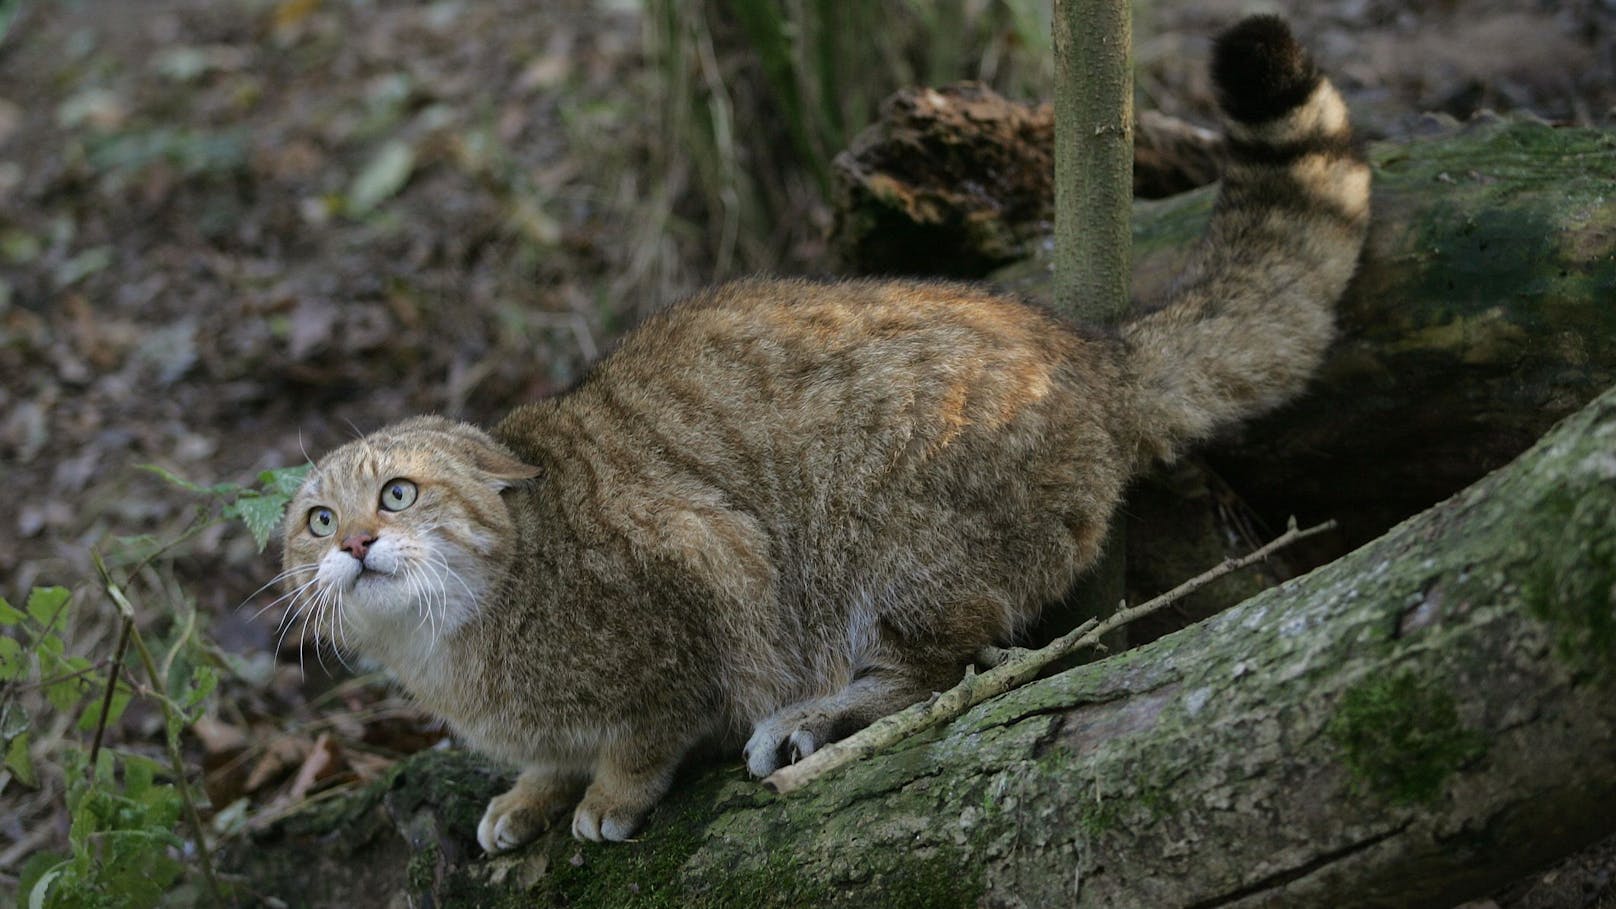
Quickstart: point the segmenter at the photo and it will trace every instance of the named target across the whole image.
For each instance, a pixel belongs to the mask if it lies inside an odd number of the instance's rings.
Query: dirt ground
[[[643,314],[715,276],[703,232],[685,216],[656,115],[656,70],[647,66],[637,3],[627,0],[446,0],[83,0],[22,3],[0,44],[0,466],[13,503],[0,522],[0,594],[18,603],[35,584],[61,584],[77,591],[75,648],[96,657],[111,652],[112,612],[94,581],[92,550],[108,556],[181,533],[198,499],[140,467],[151,463],[198,483],[249,482],[262,469],[298,464],[361,431],[422,411],[487,422],[518,401],[561,389]],[[1610,125],[1616,120],[1616,3],[1366,0],[1263,2],[1141,3],[1136,21],[1140,105],[1210,123],[1205,60],[1213,33],[1245,11],[1283,10],[1345,91],[1366,134],[1393,137],[1420,129],[1425,110],[1464,118],[1479,109],[1524,110],[1557,122]],[[275,642],[276,615],[252,616],[270,598],[252,593],[277,570],[274,547],[262,554],[238,524],[219,524],[180,547],[171,568],[176,595],[193,599],[236,670],[193,750],[209,762],[215,807],[244,797],[247,812],[269,813],[327,785],[370,775],[399,753],[432,744],[440,735],[376,684],[334,683],[314,656]],[[0,781],[0,894],[30,853],[66,842],[59,781],[47,774],[38,790]],[[135,711],[115,734],[123,747],[151,749],[160,719]],[[34,745],[43,764],[70,725],[60,721]],[[172,608],[154,601],[145,620],[159,633]],[[815,268],[800,258],[774,264],[785,271]],[[805,212],[803,232],[826,220]]]

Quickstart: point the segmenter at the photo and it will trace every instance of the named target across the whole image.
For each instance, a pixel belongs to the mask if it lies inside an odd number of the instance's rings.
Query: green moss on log
[[[1610,512],[1616,508],[1616,496],[1608,490],[1559,488],[1552,490],[1541,506],[1554,517],[1557,532],[1549,538],[1555,542],[1531,553],[1532,565],[1522,585],[1523,601],[1532,614],[1550,624],[1555,632],[1556,655],[1578,671],[1616,671],[1616,539],[1603,530]],[[1609,459],[1612,471],[1616,475],[1616,454],[1593,452],[1589,456]]]
[[[1406,670],[1392,675],[1372,677],[1347,690],[1325,731],[1343,752],[1343,759],[1358,781],[1373,793],[1395,804],[1430,803],[1440,794],[1447,777],[1485,752],[1485,737],[1461,725],[1453,696],[1438,686]]]

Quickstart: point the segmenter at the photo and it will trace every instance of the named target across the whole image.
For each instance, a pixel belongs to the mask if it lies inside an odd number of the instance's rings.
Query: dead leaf
[[[344,755],[350,767],[360,782],[367,782],[381,777],[394,764],[395,760],[378,755],[362,752],[349,752]]]
[[[191,729],[202,745],[206,754],[219,754],[245,747],[248,743],[247,733],[235,725],[224,722],[213,716],[204,716],[192,724]]]
[[[288,793],[288,797],[293,801],[301,801],[318,784],[347,770],[348,766],[343,757],[342,749],[329,734],[321,734],[300,767],[297,775]]]
[[[564,48],[546,53],[531,61],[523,70],[516,82],[517,92],[526,93],[536,90],[550,89],[558,86],[566,80],[572,70],[571,47]]]
[[[409,144],[401,140],[391,140],[384,145],[354,179],[347,194],[346,211],[350,216],[361,217],[372,211],[380,204],[398,193],[408,181],[415,164],[415,151]]]
[[[255,792],[285,775],[293,766],[299,764],[309,752],[313,750],[313,745],[306,738],[294,736],[284,736],[271,741],[263,755],[248,775],[244,788],[248,792]]]
[[[311,354],[328,346],[338,315],[337,309],[331,302],[323,300],[305,300],[299,302],[291,315],[288,340],[289,354],[293,360],[302,361]]]

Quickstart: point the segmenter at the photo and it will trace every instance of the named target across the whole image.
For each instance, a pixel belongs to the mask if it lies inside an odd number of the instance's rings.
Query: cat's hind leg
[[[801,760],[825,744],[845,737],[874,721],[929,696],[939,686],[902,673],[872,672],[859,677],[832,695],[788,705],[756,724],[743,752],[750,773],[759,778],[769,775],[781,766]]]
[[[950,605],[916,604],[905,614],[896,609],[881,617],[874,644],[867,652],[849,654],[854,677],[845,687],[831,694],[790,704],[757,722],[743,752],[750,773],[764,778],[779,767],[802,759],[826,744],[846,737],[879,719],[955,685],[978,650],[1007,634],[1009,621],[1004,598],[978,591],[975,595],[956,595],[947,601]]]

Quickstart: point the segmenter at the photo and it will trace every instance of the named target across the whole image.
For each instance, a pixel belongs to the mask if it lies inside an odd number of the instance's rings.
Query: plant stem
[[[215,905],[224,905],[223,896],[213,870],[210,850],[206,840],[205,830],[186,778],[186,771],[177,735],[165,732],[165,746],[175,777],[175,785],[184,805],[188,824],[197,846],[199,865],[208,891]],[[161,690],[163,686],[157,674],[157,668],[138,630],[134,629],[130,635],[153,686]],[[175,719],[176,707],[165,697],[159,700],[169,721]],[[181,712],[177,719],[185,720]]]
[[[108,671],[106,687],[91,746],[87,771],[92,778],[101,746],[119,676],[119,670],[127,651],[133,626],[132,617],[124,616],[119,639],[114,656]]]
[[[225,905],[222,892],[214,873],[211,856],[200,814],[191,793],[177,735],[172,729],[185,723],[184,712],[166,696],[158,696],[157,700],[165,713],[165,747],[175,779],[175,786],[184,806],[186,819],[197,847],[199,864],[209,896],[215,905]],[[97,551],[93,556],[107,593],[124,618],[126,636],[134,644],[153,689],[160,694],[167,690],[156,664],[139,631],[135,626],[133,605],[111,576]]]

